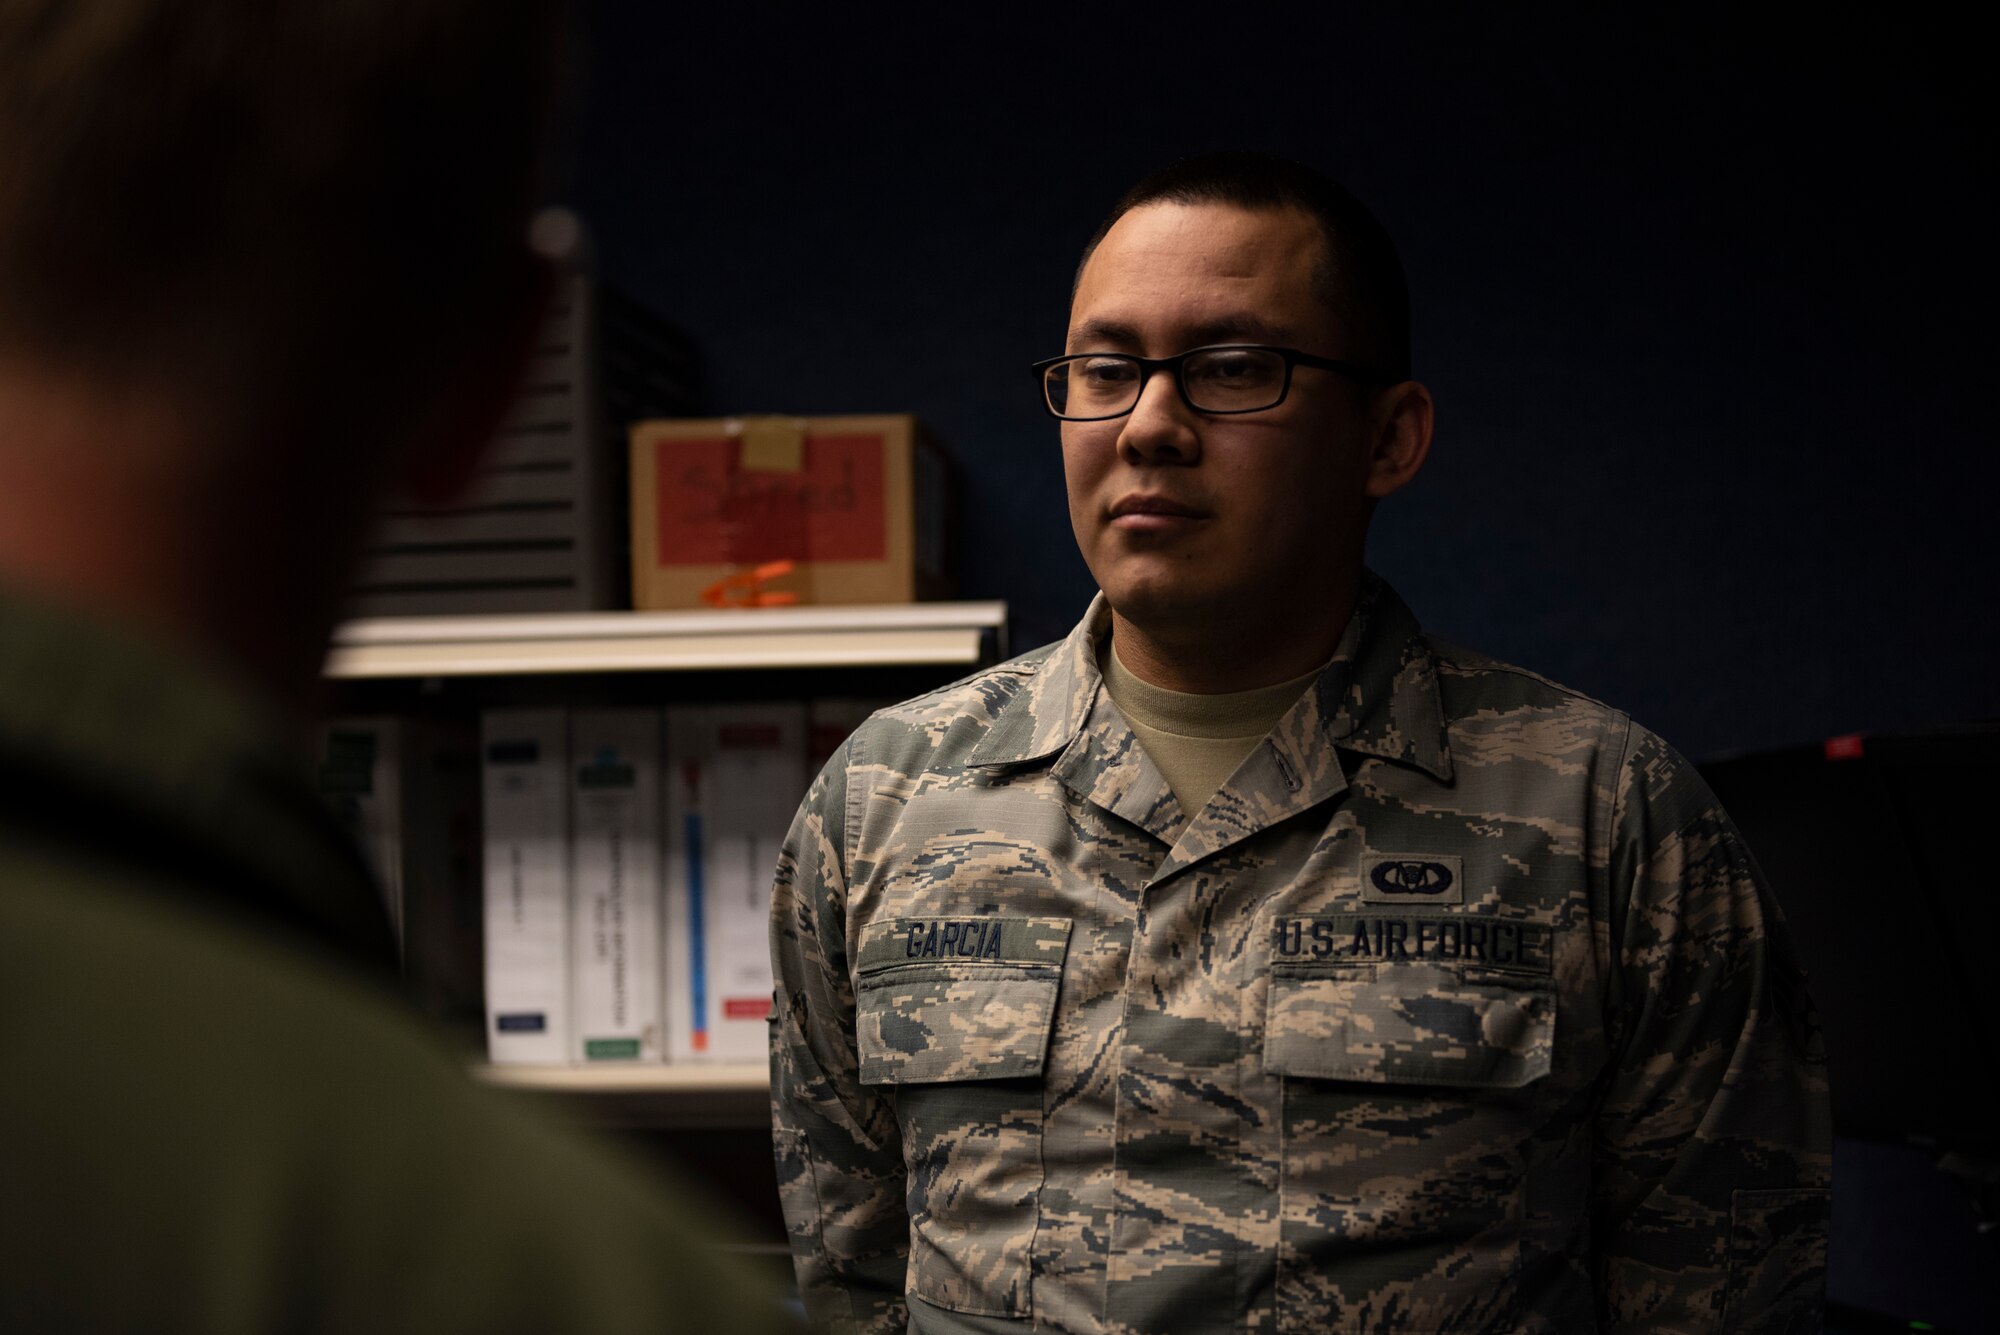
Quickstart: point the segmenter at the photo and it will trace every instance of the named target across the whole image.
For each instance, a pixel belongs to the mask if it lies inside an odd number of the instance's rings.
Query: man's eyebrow
[[[1236,342],[1281,343],[1289,336],[1284,331],[1250,312],[1240,312],[1208,320],[1187,330],[1183,350],[1212,344]],[[1129,348],[1141,346],[1142,339],[1134,327],[1121,321],[1108,319],[1090,319],[1076,326],[1068,333],[1069,346],[1080,349],[1101,348]]]
[[[1139,335],[1131,326],[1117,321],[1091,319],[1069,330],[1068,341],[1072,347],[1087,347],[1091,345],[1135,347],[1140,343]]]

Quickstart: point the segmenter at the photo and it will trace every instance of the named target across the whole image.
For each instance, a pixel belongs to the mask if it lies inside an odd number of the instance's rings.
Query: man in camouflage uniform
[[[1774,904],[1728,820],[1687,762],[1618,712],[1527,672],[1437,643],[1360,559],[1369,510],[1418,471],[1431,440],[1429,393],[1408,378],[1407,304],[1393,247],[1361,206],[1318,175],[1268,159],[1230,154],[1174,167],[1131,192],[1085,254],[1064,359],[1042,369],[1063,436],[1073,528],[1103,592],[1069,639],[874,716],[834,756],[804,802],[776,876],[773,1095],[781,1186],[807,1307],[827,1329],[875,1332],[1811,1330],[1818,1322],[1829,1199],[1830,1133],[1817,1033]]]

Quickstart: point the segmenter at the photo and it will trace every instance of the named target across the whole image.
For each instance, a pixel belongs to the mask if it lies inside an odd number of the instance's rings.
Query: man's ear
[[[397,481],[408,496],[426,509],[446,506],[466,493],[488,448],[517,397],[545,323],[558,276],[551,260],[524,248],[492,319],[473,329],[454,378],[435,399]]]
[[[1429,454],[1433,425],[1433,402],[1427,387],[1411,379],[1382,390],[1373,417],[1375,437],[1365,492],[1372,499],[1382,499],[1402,487],[1418,473]]]

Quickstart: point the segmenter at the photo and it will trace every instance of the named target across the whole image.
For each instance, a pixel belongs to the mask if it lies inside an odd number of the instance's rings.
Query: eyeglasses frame
[[[1403,379],[1358,363],[1312,355],[1296,349],[1266,345],[1244,344],[1216,344],[1194,348],[1171,356],[1155,359],[1121,352],[1102,352],[1067,354],[1035,362],[1031,366],[1046,411],[1057,420],[1071,422],[1111,421],[1135,411],[1154,372],[1171,367],[1173,383],[1184,405],[1191,411],[1206,416],[1228,416],[1267,411],[1279,407],[1287,400],[1295,366],[1301,365],[1383,385],[1399,383]],[[1198,407],[1189,395],[1181,370],[1187,360],[1196,355],[1228,351],[1264,352],[1278,355],[1284,360],[1284,380],[1277,400],[1257,408],[1220,410]],[[1072,417],[1057,412],[1049,400],[1046,375],[1048,369],[1065,362],[1083,360],[1094,357],[1116,357],[1141,367],[1141,378],[1131,406],[1119,412],[1091,417]]]

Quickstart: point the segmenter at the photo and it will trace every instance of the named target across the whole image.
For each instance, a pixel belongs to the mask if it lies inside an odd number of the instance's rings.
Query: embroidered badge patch
[[[1368,904],[1410,906],[1465,903],[1461,856],[1456,855],[1383,853],[1364,855],[1362,861],[1362,901]]]

